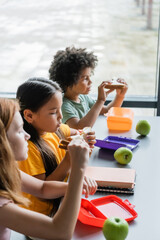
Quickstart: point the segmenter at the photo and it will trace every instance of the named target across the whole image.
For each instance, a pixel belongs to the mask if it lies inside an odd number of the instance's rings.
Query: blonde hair
[[[19,111],[19,106],[17,101],[1,98],[0,98],[0,196],[2,196],[12,200],[14,203],[19,204],[28,204],[28,199],[24,198],[21,192],[21,182],[20,173],[15,160],[14,154],[11,147],[7,137],[7,131],[11,123],[13,118],[16,111]]]

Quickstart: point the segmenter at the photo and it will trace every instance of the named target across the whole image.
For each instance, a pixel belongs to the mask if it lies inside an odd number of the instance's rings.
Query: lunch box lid
[[[115,107],[111,107],[107,114],[106,113],[107,117],[107,121],[110,120],[115,121],[128,122],[132,122],[133,120],[134,114],[133,110],[129,109],[131,108]]]
[[[93,226],[99,227],[103,227],[103,225],[106,219],[112,217],[119,217],[124,219],[128,222],[133,220],[134,219],[138,216],[137,212],[132,208],[136,207],[130,203],[127,199],[123,201],[123,200],[115,195],[110,195],[104,197],[98,198],[90,201],[86,199],[82,199],[81,201],[81,205],[78,218],[82,223]]]
[[[96,139],[95,147],[96,146],[102,148],[110,149],[112,150],[116,150],[121,147],[126,147],[130,149],[131,150],[135,149],[138,145],[140,141],[139,140],[125,137],[109,136],[107,136],[104,140]]]

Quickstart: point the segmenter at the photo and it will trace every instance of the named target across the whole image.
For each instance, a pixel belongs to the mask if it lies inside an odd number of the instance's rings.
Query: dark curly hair
[[[75,83],[76,84],[80,75],[82,70],[88,67],[92,69],[92,74],[96,66],[98,61],[97,56],[94,55],[93,52],[88,52],[87,53],[86,48],[82,48],[68,47],[64,50],[59,50],[54,57],[49,70],[49,78],[54,81],[58,83],[64,92],[65,92],[68,87],[72,87]]]

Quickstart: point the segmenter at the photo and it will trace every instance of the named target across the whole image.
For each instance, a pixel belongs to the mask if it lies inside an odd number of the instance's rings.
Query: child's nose
[[[30,139],[30,135],[26,132],[25,133],[25,139],[28,140]]]
[[[63,115],[62,117],[62,111],[60,109],[58,117],[60,119],[62,119]]]
[[[93,83],[92,82],[91,78],[89,76],[89,84]]]

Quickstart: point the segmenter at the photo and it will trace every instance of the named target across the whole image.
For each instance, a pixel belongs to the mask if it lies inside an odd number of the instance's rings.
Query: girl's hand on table
[[[87,199],[89,195],[93,195],[97,190],[97,184],[95,180],[87,177],[85,175],[83,183],[83,189],[82,194],[85,194],[85,196]]]

